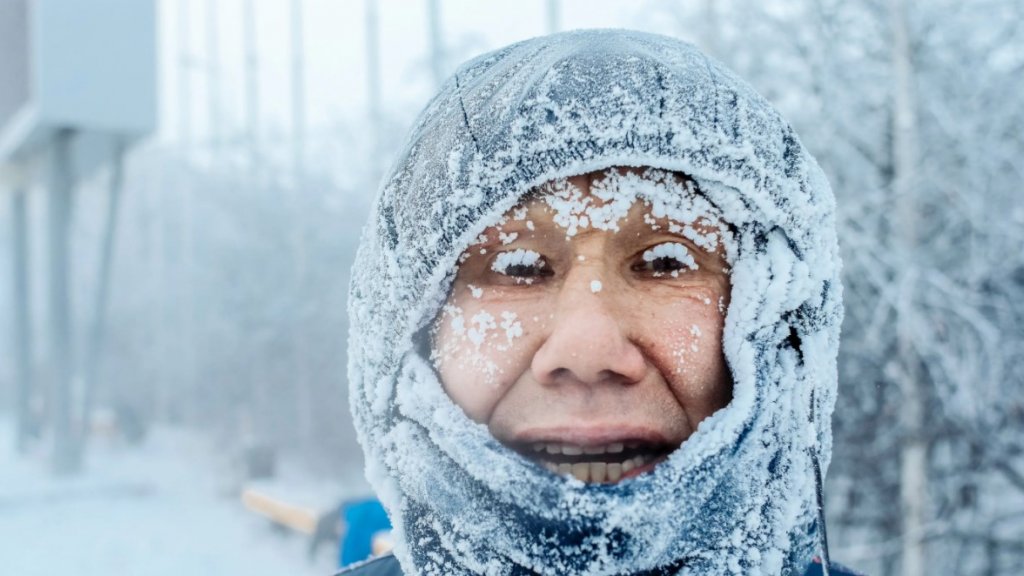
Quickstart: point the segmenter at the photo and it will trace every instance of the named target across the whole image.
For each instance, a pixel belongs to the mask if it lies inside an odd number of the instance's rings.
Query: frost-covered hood
[[[351,408],[367,462],[367,473],[396,526],[396,553],[406,573],[445,576],[461,574],[788,574],[802,571],[819,545],[815,471],[827,468],[831,447],[830,419],[836,392],[836,358],[842,309],[832,193],[820,169],[788,125],[755,90],[690,45],[665,37],[622,31],[578,31],[525,41],[472,60],[458,70],[420,116],[399,159],[387,176],[360,245],[351,285],[349,371]],[[445,394],[424,350],[422,335],[441,307],[455,275],[458,257],[482,231],[539,184],[612,166],[646,166],[688,174],[736,231],[731,300],[725,321],[723,348],[734,379],[733,402],[710,418],[665,462],[646,475],[614,485],[589,485],[548,473],[497,442],[483,425],[472,422]]]

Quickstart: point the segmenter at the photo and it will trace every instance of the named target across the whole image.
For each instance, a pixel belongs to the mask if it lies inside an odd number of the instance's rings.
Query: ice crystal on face
[[[591,292],[596,294],[601,291],[602,285],[601,281],[597,280],[592,280],[590,284],[590,288]]]
[[[485,310],[481,310],[474,315],[470,320],[470,324],[466,331],[466,336],[472,343],[478,347],[483,344],[487,337],[490,330],[494,329],[497,325],[493,316]]]
[[[505,311],[501,313],[502,318],[501,327],[505,332],[506,339],[508,345],[511,345],[513,341],[523,335],[523,331],[521,323],[518,321],[518,317],[516,313],[508,311]]]
[[[370,479],[396,524],[398,557],[406,575],[512,574],[515,566],[536,574],[799,574],[816,550],[815,464],[827,470],[831,444],[830,416],[835,396],[835,360],[842,309],[832,195],[822,173],[793,132],[766,101],[732,74],[688,44],[664,37],[619,31],[581,31],[529,40],[480,57],[464,65],[421,115],[397,164],[387,177],[356,258],[350,295],[350,400]],[[725,321],[722,345],[734,385],[731,404],[702,422],[688,440],[655,470],[613,486],[594,486],[538,468],[501,444],[450,400],[430,360],[445,356],[436,349],[423,359],[424,326],[446,321],[462,347],[503,346],[526,333],[520,320],[499,310],[466,313],[444,304],[458,265],[483,233],[510,212],[512,221],[527,219],[526,200],[538,198],[570,237],[589,227],[614,231],[637,200],[649,210],[648,225],[681,237],[698,249],[722,252],[727,262],[733,292],[716,304]],[[540,254],[504,249],[500,235],[490,243],[495,271],[539,264]],[[669,369],[685,374],[688,357],[705,352],[701,335],[682,330]],[[468,355],[463,367],[485,374],[485,386],[500,386],[517,378],[481,355]],[[651,248],[651,257],[677,259],[686,274],[693,254],[668,246]],[[589,197],[572,188],[569,178],[602,171]],[[552,313],[534,320],[540,331],[557,321]],[[790,342],[800,341],[799,360]]]

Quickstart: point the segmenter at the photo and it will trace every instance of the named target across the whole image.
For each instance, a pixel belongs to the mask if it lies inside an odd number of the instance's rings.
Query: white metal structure
[[[5,79],[0,84],[0,163],[22,161],[47,147],[58,130],[71,129],[79,136],[77,145],[75,162],[79,172],[106,160],[110,155],[97,151],[96,145],[109,137],[130,141],[152,133],[156,122],[156,71],[155,6],[152,0],[5,0],[0,3],[0,78]]]
[[[33,165],[45,171],[40,181],[47,193],[47,309],[50,324],[47,362],[53,383],[47,394],[47,416],[53,442],[52,459],[55,472],[68,473],[78,468],[81,451],[81,435],[75,425],[86,418],[94,385],[96,361],[101,345],[124,150],[128,145],[154,131],[156,122],[156,17],[154,0],[1,0],[0,5],[0,185],[10,188],[14,218],[14,337],[18,343],[18,448],[25,448],[29,398],[32,391],[28,271],[29,261],[26,195],[31,186]],[[111,187],[96,302],[87,350],[82,407],[72,406],[72,381],[78,379],[74,369],[69,283],[71,200],[76,179],[104,163],[112,167]]]

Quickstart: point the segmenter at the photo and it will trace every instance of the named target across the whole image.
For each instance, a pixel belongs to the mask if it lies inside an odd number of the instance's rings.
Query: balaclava
[[[778,113],[749,86],[693,46],[667,37],[622,31],[579,31],[531,39],[479,57],[462,66],[418,117],[405,148],[384,181],[357,253],[350,296],[349,376],[351,405],[370,480],[393,520],[397,557],[406,575],[485,575],[798,574],[821,549],[820,485],[831,451],[830,417],[836,394],[836,359],[842,310],[833,197],[822,171]],[[647,474],[612,485],[590,485],[548,472],[498,442],[448,398],[431,363],[424,335],[442,307],[457,271],[459,255],[485,230],[542,183],[615,166],[648,167],[687,175],[734,231],[731,302],[724,321],[723,348],[734,384],[732,403],[702,422],[696,432],[664,462]]]

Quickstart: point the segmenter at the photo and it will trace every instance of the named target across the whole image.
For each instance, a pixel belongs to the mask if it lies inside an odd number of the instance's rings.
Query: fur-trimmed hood
[[[408,575],[512,574],[799,574],[819,549],[820,531],[817,492],[832,449],[830,420],[836,393],[836,359],[842,310],[833,197],[823,173],[785,121],[752,88],[691,45],[666,37],[623,31],[578,31],[528,40],[476,58],[461,67],[419,117],[374,206],[354,266],[350,300],[349,373],[351,405],[369,476],[396,528],[396,555]],[[650,167],[687,174],[735,231],[731,300],[725,321],[723,349],[734,380],[733,402],[706,420],[685,443],[651,473],[614,485],[588,485],[546,472],[496,441],[484,426],[473,422],[446,396],[422,347],[422,334],[436,316],[454,279],[458,257],[483,231],[539,184],[613,166]]]

